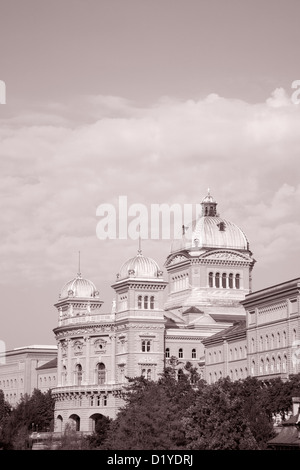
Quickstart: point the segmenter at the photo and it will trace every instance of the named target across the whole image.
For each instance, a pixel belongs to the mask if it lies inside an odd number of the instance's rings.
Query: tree
[[[241,450],[258,449],[257,443],[251,431],[248,419],[244,413],[243,399],[238,396],[238,387],[231,385],[229,380],[223,379],[214,384],[203,387],[199,392],[194,404],[188,409],[186,415],[183,417],[182,422],[188,441],[187,448],[198,450]]]
[[[6,443],[11,445],[16,449],[28,448],[28,443],[27,441],[30,431],[51,431],[53,427],[54,415],[54,400],[50,391],[43,393],[35,388],[31,396],[25,394],[15,408],[14,407],[5,421],[5,427],[3,427],[4,438]]]
[[[5,399],[3,390],[0,390],[0,449],[6,449],[10,447],[5,435],[5,432],[6,422],[11,412],[11,407],[10,405]]]
[[[97,419],[95,426],[95,430],[94,432],[91,436],[87,436],[86,438],[88,445],[89,449],[101,449],[104,443],[108,436],[109,429],[112,422],[112,419],[103,415],[99,415],[101,416]]]
[[[107,449],[130,450],[167,450],[184,449],[186,444],[185,434],[183,430],[181,420],[187,408],[194,402],[196,394],[194,371],[188,365],[187,369],[183,368],[183,372],[177,381],[177,362],[172,360],[157,382],[147,380],[143,377],[137,377],[129,380],[129,385],[124,394],[125,405],[119,412],[116,419],[111,424],[105,444]],[[194,384],[190,383],[192,375]]]

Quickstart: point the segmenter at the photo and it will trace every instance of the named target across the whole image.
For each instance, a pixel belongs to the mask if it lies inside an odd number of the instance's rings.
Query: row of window
[[[243,368],[233,370],[233,369],[230,370],[228,375],[231,380],[235,380],[244,379],[248,376],[248,370],[246,366],[243,370]],[[208,383],[210,384],[214,383],[223,378],[223,373],[224,372],[220,371],[219,372],[215,371],[214,373],[209,373],[208,376]]]
[[[7,379],[5,380],[0,380],[0,388],[17,388],[18,384],[18,380],[16,379]],[[23,387],[23,378],[20,378],[20,386]]]
[[[105,365],[102,363],[98,363],[95,370],[96,374],[96,380],[98,384],[104,384],[106,380],[106,374]],[[83,370],[81,364],[77,364],[74,371],[75,375],[75,385],[80,386],[82,383],[83,374]],[[62,375],[62,383],[63,385],[67,383],[67,370],[66,366],[63,366]]]
[[[230,348],[229,353],[229,360],[236,360],[243,359],[247,357],[247,346],[242,347],[241,345],[239,348],[233,348],[235,349]],[[222,352],[220,349],[218,352],[214,350],[214,353],[209,352],[207,359],[207,364],[211,364],[223,361],[223,357]]]
[[[272,333],[271,335],[267,334],[263,337],[264,336],[260,336],[258,346],[258,351],[260,351],[272,349],[276,348],[285,347],[287,346],[287,335],[286,331],[283,331],[282,333],[278,331],[276,334]],[[251,352],[255,352],[255,339],[251,337]],[[292,336],[292,341],[296,341],[297,337],[297,334],[296,329],[293,329]]]
[[[179,348],[178,353],[178,358],[182,358],[184,357],[183,348]],[[170,358],[170,348],[166,348],[165,352],[165,356],[166,358]],[[191,355],[192,359],[196,359],[196,349],[192,349]]]
[[[227,272],[222,273],[216,272],[218,273],[210,272],[208,277],[209,287],[222,288],[236,289],[240,289],[240,274],[226,273]]]
[[[146,295],[145,296],[139,295],[138,298],[138,309],[154,309],[155,307],[155,297]]]
[[[282,359],[280,355],[278,355],[276,359],[273,355],[271,358],[261,358],[259,364],[259,374],[262,375],[270,373],[279,373],[281,372],[286,373],[287,371],[287,356],[288,355],[284,354]],[[251,374],[254,375],[256,374],[256,365],[255,360],[252,360],[251,367]]]

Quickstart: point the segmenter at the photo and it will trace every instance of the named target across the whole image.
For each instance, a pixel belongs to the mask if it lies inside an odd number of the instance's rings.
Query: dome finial
[[[139,235],[138,240],[138,255],[141,255],[142,254],[141,241],[140,227],[140,223],[138,226]]]
[[[78,270],[77,277],[81,278],[79,277],[81,277],[80,264],[80,250],[78,253]]]

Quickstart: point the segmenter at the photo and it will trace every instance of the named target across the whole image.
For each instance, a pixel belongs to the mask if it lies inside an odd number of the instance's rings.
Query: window
[[[209,274],[209,287],[213,287],[213,274],[211,271]]]
[[[107,397],[105,394],[103,397],[103,406],[107,406]]]
[[[170,358],[170,349],[168,348],[166,348],[165,352],[165,356],[166,358]]]
[[[148,296],[145,296],[144,299],[144,309],[148,309]]]
[[[154,296],[151,296],[150,299],[150,309],[154,309],[155,305],[154,300]]]
[[[196,359],[196,349],[192,349],[192,359]]]
[[[151,380],[152,373],[151,369],[148,369],[147,372],[147,380]]]
[[[183,350],[184,349],[180,348],[178,353],[178,357],[181,358],[183,358]]]
[[[229,275],[229,288],[233,288],[233,275],[231,272]]]
[[[141,309],[142,307],[142,297],[140,294],[138,297],[138,309]]]
[[[218,289],[220,286],[220,273],[216,273],[215,278],[215,285]]]
[[[226,288],[226,280],[227,278],[226,273],[223,273],[222,276],[222,288]]]
[[[149,340],[142,340],[142,352],[149,352],[151,349],[151,341]]]
[[[236,289],[240,289],[240,274],[236,274],[235,279],[235,287]]]
[[[104,384],[105,382],[106,371],[105,370],[105,365],[102,363],[98,363],[97,366],[97,380],[98,384]]]
[[[78,365],[77,363],[75,372],[76,376],[76,385],[80,386],[82,381],[82,367],[79,363]]]

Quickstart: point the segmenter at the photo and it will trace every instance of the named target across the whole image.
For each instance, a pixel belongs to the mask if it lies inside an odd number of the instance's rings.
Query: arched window
[[[236,289],[240,289],[240,274],[236,274],[235,279],[235,287]]]
[[[280,372],[281,370],[281,358],[282,357],[278,356],[277,361],[277,371]]]
[[[166,358],[170,358],[170,349],[168,348],[166,348],[165,352],[165,356]]]
[[[196,359],[196,349],[192,349],[192,359]]]
[[[233,275],[231,272],[229,275],[229,288],[233,288]]]
[[[106,375],[105,366],[103,363],[98,363],[97,366],[97,378],[98,384],[104,384],[105,382]]]
[[[142,297],[140,294],[138,297],[138,308],[141,309],[142,307]]]
[[[154,300],[154,296],[151,296],[150,299],[150,309],[154,309],[155,305]]]
[[[227,287],[226,284],[226,277],[227,279],[226,273],[223,273],[222,276],[222,288],[226,288]]]
[[[183,350],[184,349],[180,348],[178,353],[178,357],[181,358],[183,358]]]
[[[260,368],[260,374],[263,374],[264,370],[264,361],[265,360],[261,359]]]
[[[76,385],[80,386],[82,381],[82,367],[79,363],[78,365],[77,363],[75,371],[76,375]]]
[[[254,352],[255,342],[254,338],[252,338],[251,341],[251,353],[253,353]]]
[[[278,332],[277,335],[277,347],[280,347],[280,332]]]
[[[283,331],[283,345],[285,348],[286,344],[286,339],[287,335],[286,337],[286,331]]]
[[[209,287],[212,288],[213,286],[213,274],[211,271],[209,274]]]
[[[287,357],[288,356],[284,355],[283,360],[282,367],[283,365],[283,372],[286,372],[287,368]]]
[[[215,285],[218,289],[220,286],[220,273],[216,273],[215,278]]]
[[[144,299],[144,309],[148,309],[148,296],[145,296]]]

